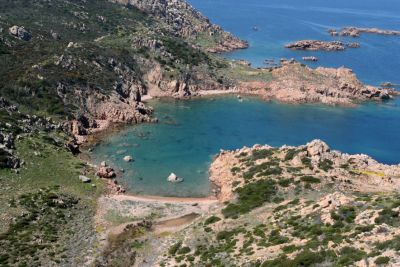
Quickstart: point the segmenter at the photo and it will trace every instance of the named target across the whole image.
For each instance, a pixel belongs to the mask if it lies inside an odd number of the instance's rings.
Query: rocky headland
[[[263,171],[278,174],[283,179],[291,178],[295,174],[300,179],[302,174],[318,177],[318,187],[321,188],[325,186],[329,183],[335,183],[335,189],[339,191],[366,192],[396,192],[400,187],[400,165],[387,165],[379,163],[367,155],[351,155],[337,151],[331,150],[327,144],[320,140],[315,140],[305,145],[297,147],[284,146],[279,148],[257,145],[251,148],[245,148],[232,151],[221,151],[212,164],[210,168],[210,180],[218,187],[217,196],[220,201],[224,201],[231,200],[235,194],[234,188],[245,184],[247,180],[257,181],[259,177],[263,177]],[[266,167],[253,168],[254,164],[248,164],[248,160],[252,160],[251,155],[253,155],[255,165]],[[257,154],[263,155],[257,160]]]
[[[383,100],[392,98],[397,93],[393,90],[389,89],[382,89],[371,86],[365,85],[359,81],[354,73],[349,69],[343,67],[339,69],[319,67],[315,69],[311,68],[292,60],[283,60],[280,65],[282,66],[263,71],[270,74],[270,79],[264,81],[252,82],[242,82],[238,90],[247,93],[256,94],[266,99],[273,99],[287,103],[322,103],[330,105],[353,105],[359,102],[373,100]]]

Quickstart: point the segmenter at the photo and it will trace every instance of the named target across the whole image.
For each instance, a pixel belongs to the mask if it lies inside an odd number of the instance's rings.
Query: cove
[[[381,103],[367,103],[354,108],[331,107],[320,105],[289,105],[263,101],[255,98],[245,97],[243,103],[233,96],[180,101],[172,100],[153,100],[148,103],[156,109],[155,116],[161,121],[157,124],[146,124],[127,127],[117,133],[107,136],[93,148],[92,157],[97,164],[104,159],[117,169],[124,169],[125,173],[118,179],[130,193],[162,196],[191,197],[201,197],[209,195],[211,189],[208,180],[208,168],[213,156],[221,149],[234,149],[255,144],[267,144],[275,146],[304,144],[316,138],[324,140],[334,149],[349,153],[362,153],[367,154],[384,163],[391,164],[400,164],[400,99]],[[171,171],[186,179],[182,184],[171,184],[166,180]],[[129,163],[122,161],[125,155],[132,155],[135,161]]]

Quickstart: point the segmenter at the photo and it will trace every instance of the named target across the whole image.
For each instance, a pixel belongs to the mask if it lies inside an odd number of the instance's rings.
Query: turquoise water
[[[126,169],[120,181],[133,193],[168,196],[204,196],[209,195],[208,168],[213,156],[221,149],[233,149],[258,143],[279,146],[284,144],[301,145],[315,138],[324,139],[332,148],[351,153],[366,153],[385,163],[395,164],[400,163],[400,99],[379,104],[371,103],[354,108],[343,108],[314,105],[289,105],[265,102],[250,98],[241,103],[234,97],[219,97],[214,100],[208,99],[184,101],[153,101],[149,103],[157,111],[156,115],[160,120],[160,124],[142,125],[126,128],[118,134],[108,137],[100,144],[94,148],[93,155],[96,161],[106,160],[116,167]],[[354,40],[361,43],[362,48],[335,53],[289,51],[282,47],[286,43],[301,39],[332,39],[326,32],[326,28],[339,28],[343,26],[375,27],[400,30],[400,2],[396,0],[339,0],[335,1],[317,0],[249,0],[243,1],[221,0],[189,0],[192,4],[217,23],[239,36],[250,41],[251,48],[223,55],[230,58],[243,58],[260,67],[266,58],[294,57],[300,60],[303,55],[315,55],[320,58],[320,62],[306,64],[338,67],[343,65],[353,69],[364,82],[375,85],[385,81],[400,83],[400,37],[367,35]],[[168,183],[166,179],[172,171],[186,180],[179,184]],[[132,155],[136,161],[128,164],[121,159],[126,155]],[[260,29],[256,32],[252,30],[255,25]]]
[[[252,98],[240,102],[234,97],[222,97],[215,100],[207,99],[184,101],[154,101],[150,103],[157,111],[156,115],[160,120],[160,124],[141,125],[127,128],[117,135],[109,136],[100,145],[95,147],[93,153],[99,161],[105,159],[113,165],[126,170],[122,181],[132,193],[171,196],[203,196],[209,193],[208,175],[207,171],[213,155],[217,154],[220,149],[233,149],[245,146],[251,146],[256,143],[278,146],[285,144],[294,145],[301,145],[315,138],[324,139],[331,147],[350,153],[366,153],[383,162],[390,163],[400,163],[400,100],[392,101],[381,104],[370,104],[352,108],[339,108],[314,105],[289,105],[274,103],[268,103]],[[165,180],[172,171],[186,180],[180,184],[171,184]],[[132,155],[136,162],[126,163],[122,160],[125,155]]]

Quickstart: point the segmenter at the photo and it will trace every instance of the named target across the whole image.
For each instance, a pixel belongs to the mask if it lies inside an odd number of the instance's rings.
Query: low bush
[[[303,176],[299,179],[302,181],[306,183],[321,183],[321,180],[320,179],[313,176],[310,176],[306,175],[308,176]]]
[[[215,223],[221,220],[219,217],[212,215],[214,216],[212,216],[205,220],[204,225],[214,224]]]
[[[261,206],[266,202],[271,202],[276,195],[277,191],[276,182],[270,179],[266,179],[264,180],[260,180],[256,182],[248,184],[242,187],[235,190],[235,192],[238,195],[237,202],[228,204],[222,211],[223,215],[228,218],[229,217],[239,216],[241,214],[247,213],[256,208]]]

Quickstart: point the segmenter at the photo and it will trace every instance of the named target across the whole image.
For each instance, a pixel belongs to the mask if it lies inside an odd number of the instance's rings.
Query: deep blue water
[[[340,28],[345,26],[368,27],[376,27],[384,29],[400,30],[400,0],[337,0],[333,1],[321,0],[248,0],[244,1],[230,0],[188,0],[194,6],[216,23],[240,37],[250,42],[250,49],[235,52],[225,56],[232,58],[245,59],[253,63],[253,66],[262,66],[265,59],[295,58],[299,60],[306,55],[314,55],[319,58],[319,62],[306,64],[313,66],[320,65],[334,67],[346,66],[353,69],[360,79],[369,84],[378,85],[382,82],[389,81],[400,84],[400,36],[381,36],[364,34],[360,38],[340,37],[335,39],[325,31],[330,28]],[[324,52],[292,51],[283,47],[287,43],[304,39],[331,40],[357,41],[362,45],[360,49],[349,49],[343,52]],[[253,31],[254,26],[258,27],[260,31]]]
[[[96,161],[107,160],[113,165],[127,170],[121,180],[133,193],[170,196],[204,196],[209,194],[208,168],[213,156],[221,149],[235,149],[245,145],[250,146],[256,143],[278,146],[285,144],[292,145],[301,145],[315,138],[323,139],[334,149],[350,153],[366,153],[385,163],[400,164],[400,99],[382,103],[370,103],[354,108],[329,107],[318,105],[290,105],[264,102],[253,98],[240,102],[234,97],[219,97],[214,100],[208,99],[184,101],[153,101],[148,104],[155,107],[156,115],[160,120],[160,124],[142,125],[127,128],[118,134],[106,137],[102,143],[95,147],[93,154]],[[316,39],[329,40],[333,39],[325,31],[329,28],[339,28],[343,26],[376,27],[388,29],[400,30],[400,2],[396,0],[346,0],[327,1],[323,0],[269,0],[249,0],[243,1],[221,0],[189,0],[192,4],[217,23],[242,38],[250,41],[251,48],[223,55],[232,58],[242,58],[250,61],[256,66],[260,66],[266,58],[293,57],[299,59],[305,54],[318,56],[320,61],[314,65],[338,67],[343,65],[352,68],[364,82],[375,85],[385,81],[400,83],[400,36],[386,36],[364,35],[360,38],[347,40],[361,42],[362,47],[358,49],[330,53],[289,51],[282,47],[286,43],[301,39]],[[186,180],[180,184],[170,184],[165,180],[172,171]],[[136,162],[126,163],[121,159],[126,155],[132,155]],[[260,29],[256,32],[252,30],[255,25]]]

